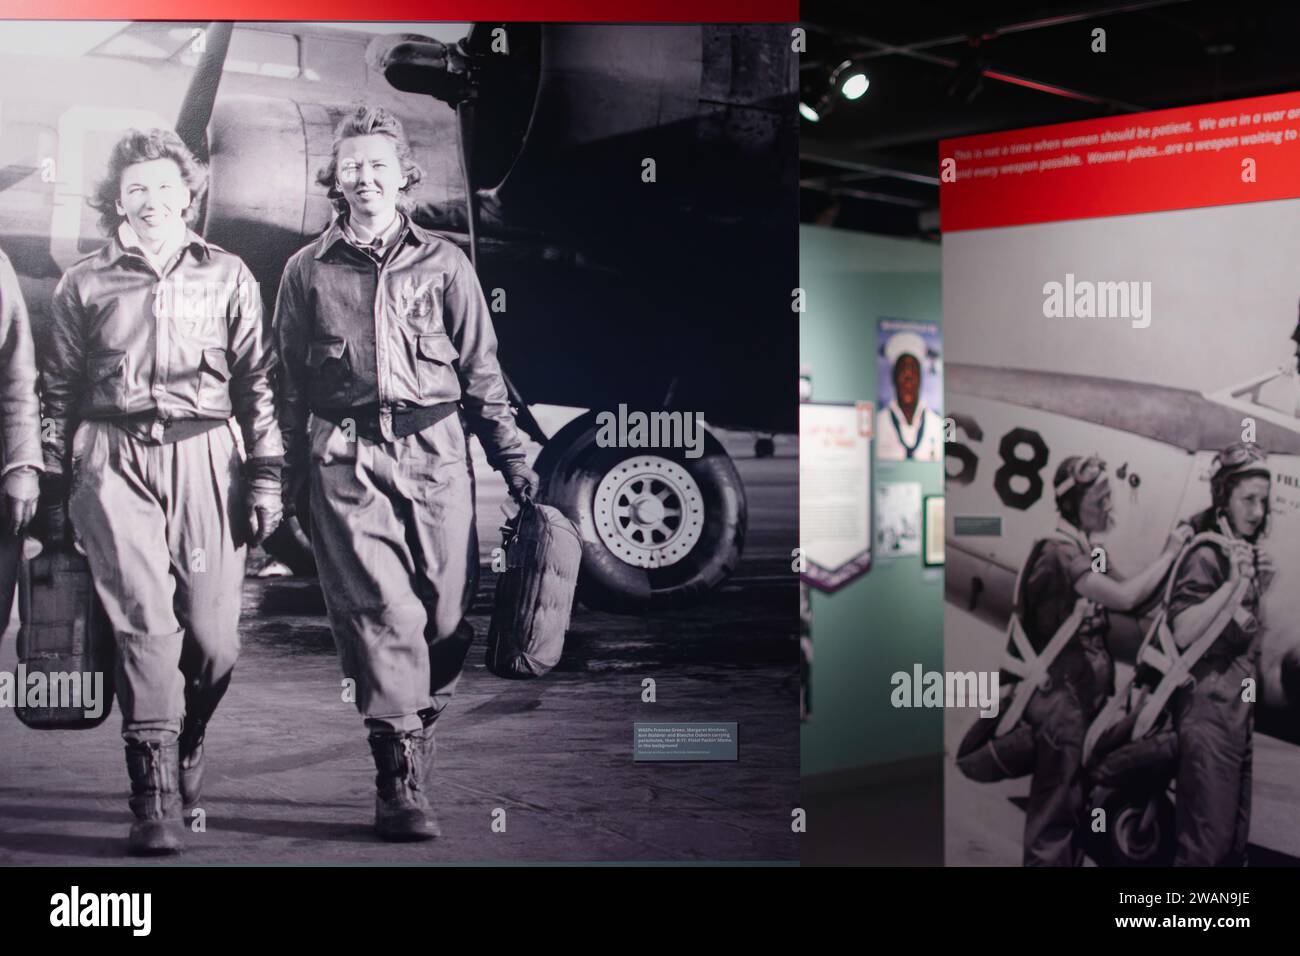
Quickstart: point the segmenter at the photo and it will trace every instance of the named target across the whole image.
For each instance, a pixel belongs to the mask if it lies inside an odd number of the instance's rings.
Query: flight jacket
[[[3,457],[0,461],[0,476],[25,467],[36,473],[42,469],[37,372],[31,327],[17,278],[8,258],[0,251],[0,438],[3,442]]]
[[[386,414],[457,401],[472,431],[479,436],[490,465],[507,476],[527,466],[497,356],[497,341],[488,307],[472,265],[459,247],[404,218],[402,229],[381,261],[346,240],[341,219],[288,260],[280,286],[274,321],[281,373],[280,416],[286,447],[286,486],[304,475],[309,456],[308,415],[313,412],[335,419],[349,410],[380,408]]]
[[[170,425],[181,422],[238,420],[249,462],[278,464],[283,453],[271,380],[276,355],[265,327],[259,287],[241,259],[187,229],[184,247],[160,275],[138,251],[125,248],[115,236],[99,251],[76,262],[65,272],[53,295],[50,327],[39,354],[46,432],[44,439],[46,472],[65,474],[69,430],[81,419],[116,420],[144,439],[161,439]]]

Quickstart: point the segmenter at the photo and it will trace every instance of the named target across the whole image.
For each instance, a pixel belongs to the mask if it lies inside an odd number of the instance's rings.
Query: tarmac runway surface
[[[485,569],[471,616],[477,635],[456,698],[439,724],[437,759],[430,792],[444,835],[434,842],[394,846],[373,836],[374,771],[360,717],[341,695],[341,677],[318,588],[312,579],[245,580],[242,655],[230,690],[209,731],[203,817],[190,820],[186,852],[176,860],[186,864],[425,864],[478,861],[798,861],[798,835],[791,831],[791,812],[799,803],[797,577],[789,568],[795,542],[797,462],[794,437],[778,436],[776,458],[754,459],[752,436],[737,432],[723,437],[745,482],[751,527],[739,573],[705,605],[640,618],[575,609],[563,660],[549,676],[531,682],[495,678],[482,666],[493,575]],[[116,712],[97,728],[81,731],[36,731],[0,711],[0,864],[100,864],[121,862],[130,815],[126,802],[128,784]],[[739,760],[715,762],[635,763],[632,754],[633,722],[642,721],[738,721]],[[479,477],[478,519],[484,561],[498,543],[505,486],[483,469],[476,442]],[[15,670],[14,627],[0,645],[0,670]],[[655,679],[657,701],[642,702],[642,680]]]

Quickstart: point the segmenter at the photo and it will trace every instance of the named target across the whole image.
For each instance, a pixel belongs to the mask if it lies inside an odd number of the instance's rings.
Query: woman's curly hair
[[[177,134],[171,130],[156,128],[148,130],[130,129],[115,145],[110,157],[107,174],[99,183],[89,204],[100,213],[99,222],[105,234],[111,237],[125,217],[117,212],[116,204],[121,194],[121,177],[126,168],[134,164],[161,159],[171,159],[178,167],[183,182],[191,194],[191,203],[182,216],[186,223],[192,226],[198,217],[207,183],[208,170],[186,146]]]
[[[345,138],[369,135],[383,135],[393,140],[402,173],[407,179],[407,184],[399,190],[398,205],[405,211],[411,204],[410,196],[424,176],[423,171],[414,158],[400,120],[387,108],[362,105],[341,120],[335,129],[330,161],[317,173],[317,182],[325,187],[336,210],[341,213],[348,210],[346,199],[337,184],[337,162],[339,146]]]

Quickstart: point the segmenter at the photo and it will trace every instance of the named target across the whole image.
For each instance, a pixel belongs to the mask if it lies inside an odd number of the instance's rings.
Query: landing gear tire
[[[625,612],[684,606],[705,597],[736,571],[743,548],[747,519],[747,505],[743,485],[731,459],[714,436],[706,431],[700,458],[686,458],[684,449],[600,448],[596,443],[596,412],[589,412],[574,420],[549,440],[533,466],[541,478],[540,499],[564,512],[578,526],[584,549],[577,596],[589,608]]]
[[[1107,826],[1106,832],[1094,834],[1096,842],[1094,855],[1102,866],[1133,867],[1166,867],[1172,864],[1176,852],[1175,811],[1173,803],[1165,793],[1129,790],[1112,793],[1102,802]],[[1091,819],[1083,824],[1091,828]]]

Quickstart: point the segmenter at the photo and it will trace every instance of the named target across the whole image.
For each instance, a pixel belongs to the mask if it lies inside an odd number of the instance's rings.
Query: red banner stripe
[[[1086,218],[1134,214],[1300,197],[1300,94],[1296,92],[944,140],[940,143],[941,229],[946,232]]]
[[[351,0],[43,0],[0,0],[0,19],[130,20],[391,21],[454,21],[651,22],[797,22],[798,0],[584,0],[386,0],[368,7]]]

